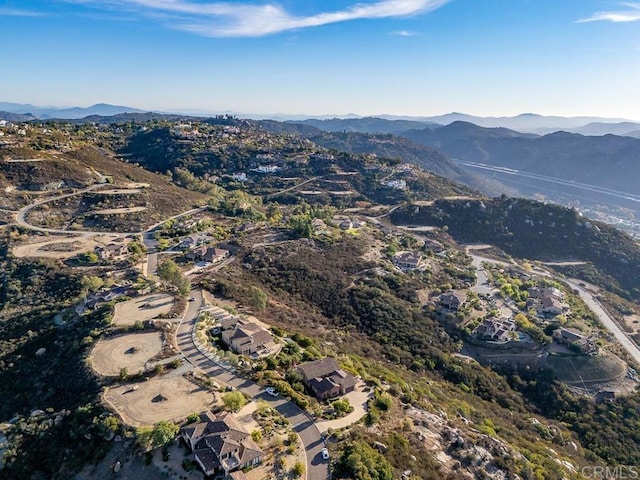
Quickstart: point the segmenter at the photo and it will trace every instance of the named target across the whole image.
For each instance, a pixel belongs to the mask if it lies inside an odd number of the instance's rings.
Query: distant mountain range
[[[77,119],[86,117],[92,115],[109,116],[124,113],[142,113],[146,111],[130,107],[106,104],[102,103],[93,105],[89,107],[49,107],[37,106],[29,104],[23,104],[4,102],[0,102],[0,112],[11,114],[28,114],[38,119],[49,119],[53,118],[66,119]]]
[[[302,120],[289,120],[293,122],[311,125],[326,131],[335,132],[388,133],[398,134],[404,130],[448,125],[455,122],[465,122],[488,128],[506,128],[524,133],[545,134],[560,131],[599,136],[609,134],[640,137],[640,123],[631,122],[621,119],[608,119],[596,117],[566,117],[544,116],[533,114],[525,114],[512,117],[480,117],[458,113],[451,113],[445,115],[416,118],[404,117],[397,118],[390,116],[351,118],[339,118],[325,119],[313,118]]]
[[[321,130],[329,132],[351,132],[381,134],[394,134],[406,130],[440,126],[441,124],[431,122],[412,120],[392,120],[375,117],[362,117],[364,118],[343,119],[339,118],[325,119],[308,119],[301,121],[291,120],[290,122],[300,123],[313,126]]]
[[[203,110],[192,111],[186,110],[176,110],[153,113],[168,114],[174,118],[178,116],[207,117],[222,114],[229,114],[239,117],[259,120],[270,119],[308,124],[325,131],[336,132],[387,133],[396,134],[401,131],[446,125],[459,121],[468,122],[482,127],[493,128],[500,127],[527,133],[545,134],[557,131],[565,131],[587,135],[603,135],[610,134],[640,137],[640,123],[618,118],[606,118],[586,116],[576,117],[547,116],[530,113],[509,117],[482,117],[455,112],[442,115],[420,117],[387,115],[363,116],[352,114],[329,116],[313,116],[282,114],[250,114],[227,111],[217,112]],[[101,103],[87,107],[51,107],[5,102],[0,102],[0,119],[10,120],[9,114],[29,115],[35,119],[82,119],[89,116],[110,116],[128,113],[149,113],[151,112],[131,107]],[[12,121],[28,121],[32,119],[21,120],[17,119]]]
[[[13,113],[4,111],[0,111],[0,120],[5,120],[11,122],[25,122],[32,121],[38,118],[30,114],[25,114]]]
[[[471,123],[483,127],[492,128],[501,127],[523,132],[544,134],[562,130],[577,133],[584,133],[577,130],[591,124],[599,124],[607,127],[612,124],[619,124],[627,121],[626,119],[591,117],[571,117],[549,116],[527,113],[511,117],[482,117],[458,113],[452,113],[438,116],[426,117],[421,120],[446,125],[460,121]],[[640,123],[633,124],[628,131],[636,130],[640,127]],[[621,132],[608,131],[605,133],[615,133],[620,134]]]

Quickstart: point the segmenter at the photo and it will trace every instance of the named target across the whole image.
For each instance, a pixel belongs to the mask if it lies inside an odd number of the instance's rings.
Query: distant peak
[[[463,120],[457,120],[452,122],[444,127],[443,128],[449,127],[458,128],[471,128],[479,129],[483,128],[471,122]]]

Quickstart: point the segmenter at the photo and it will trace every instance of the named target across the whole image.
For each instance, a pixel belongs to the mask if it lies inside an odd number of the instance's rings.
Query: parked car
[[[195,301],[196,299],[195,297],[191,297],[187,300],[190,302]]]
[[[275,397],[279,395],[278,391],[273,387],[267,387],[266,390],[267,394],[268,394]]]
[[[328,460],[329,458],[329,453],[327,449],[328,448],[323,448],[321,451],[322,458],[325,460]]]

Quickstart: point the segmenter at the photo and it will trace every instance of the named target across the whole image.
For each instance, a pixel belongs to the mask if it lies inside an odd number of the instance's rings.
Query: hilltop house
[[[196,138],[200,135],[198,129],[189,123],[184,124],[180,124],[173,126],[172,133],[176,136],[183,139],[191,139]]]
[[[566,328],[562,327],[553,331],[553,339],[560,343],[579,350],[585,353],[592,354],[597,353],[597,347],[591,339],[583,335],[579,330],[572,328]]]
[[[565,303],[560,301],[553,297],[545,297],[542,299],[541,306],[537,310],[539,314],[546,314],[555,316],[557,315],[570,313],[569,305]]]
[[[245,321],[237,317],[232,317],[221,322],[222,340],[230,349],[239,354],[248,355],[265,355],[270,353],[276,345],[269,331],[258,325],[252,322]]]
[[[84,301],[84,305],[88,308],[96,308],[99,303],[109,302],[110,301],[125,295],[135,295],[136,292],[128,286],[114,286],[113,288],[106,290],[102,290],[98,292],[92,294],[86,297]]]
[[[450,290],[439,296],[438,302],[441,308],[451,311],[457,311],[465,303],[467,299],[467,293],[451,290]]]
[[[528,290],[529,294],[529,298],[539,299],[541,300],[545,298],[553,298],[561,302],[564,298],[564,294],[558,289],[554,287],[550,287],[538,288],[535,287]]]
[[[395,189],[405,190],[407,187],[406,180],[402,179],[398,179],[400,180],[392,180],[384,182],[382,184],[387,187]]]
[[[564,298],[564,293],[558,289],[554,287],[547,287],[543,288],[542,293],[543,297],[551,298],[555,298],[557,300],[562,301]]]
[[[180,243],[179,246],[180,249],[190,249],[203,244],[207,242],[208,238],[206,235],[199,234],[196,234],[185,237]]]
[[[327,153],[316,153],[311,156],[312,159],[327,161],[331,161],[335,159],[334,155]]]
[[[422,265],[422,256],[418,253],[405,251],[407,252],[400,252],[395,255],[393,259],[394,264],[398,267],[403,270],[414,270],[420,268]]]
[[[559,315],[570,315],[571,313],[570,306],[563,301],[564,297],[564,293],[558,289],[553,287],[540,288],[534,287],[528,289],[529,296],[526,302],[527,308],[536,310],[537,315],[540,317],[551,317]]]
[[[127,258],[129,252],[126,244],[122,243],[112,243],[104,246],[96,247],[95,252],[102,261],[121,261]]]
[[[318,235],[328,235],[330,232],[327,225],[326,224],[323,220],[316,218],[312,220],[312,226],[314,230],[314,233]]]
[[[196,261],[203,261],[212,263],[216,263],[226,258],[230,255],[230,252],[227,250],[215,247],[209,247],[205,245],[201,245],[196,247],[187,253],[186,256],[188,259]]]
[[[597,392],[594,399],[596,404],[600,404],[607,401],[611,401],[615,400],[616,396],[616,392],[612,390],[605,390]]]
[[[215,415],[209,411],[200,415],[199,422],[187,425],[181,429],[181,436],[194,454],[195,460],[207,476],[222,472],[226,476],[237,470],[257,465],[262,462],[264,453],[253,440],[250,435],[237,421],[231,413],[224,413]]]
[[[497,342],[505,342],[509,340],[511,336],[511,332],[515,331],[516,324],[512,319],[504,318],[496,319],[498,318],[490,318],[484,320],[473,332],[479,339]]]
[[[336,360],[332,358],[329,357],[322,359],[302,364],[295,369],[300,373],[303,379],[305,385],[319,400],[323,400],[345,394],[354,390],[356,382],[354,377],[340,368]]]
[[[261,165],[256,168],[256,172],[263,173],[274,173],[280,170],[282,168],[281,167],[274,165]]]
[[[443,251],[445,249],[442,243],[436,240],[426,238],[424,242],[423,249],[426,252],[439,253]]]

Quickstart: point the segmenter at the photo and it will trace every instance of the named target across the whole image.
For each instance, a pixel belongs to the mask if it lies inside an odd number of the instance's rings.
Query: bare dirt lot
[[[175,302],[173,296],[166,294],[151,294],[116,304],[112,323],[117,326],[129,326],[133,325],[138,321],[144,321],[149,320],[170,312]]]
[[[13,252],[16,257],[35,257],[61,259],[71,258],[79,253],[93,251],[96,247],[105,245],[112,242],[119,237],[111,235],[96,235],[92,237],[83,236],[73,237],[51,236],[47,237],[35,236],[39,241],[32,243],[27,243],[14,247]]]
[[[104,394],[104,398],[117,412],[125,423],[135,427],[152,425],[162,420],[173,421],[178,421],[185,418],[191,413],[204,411],[211,408],[215,403],[215,395],[182,377],[165,377],[137,384],[138,389],[134,390],[130,384],[107,389]]]
[[[71,238],[51,240],[44,242],[20,245],[13,248],[13,252],[16,257],[34,257],[63,259],[70,258],[80,253],[93,250],[98,244],[93,241],[82,237],[77,238]],[[64,243],[76,248],[70,249],[64,248]]]
[[[92,367],[98,374],[106,376],[118,376],[122,368],[126,368],[129,374],[136,373],[144,369],[146,362],[161,352],[162,348],[162,337],[160,332],[151,332],[122,335],[101,340],[97,342],[91,354],[90,359]]]

